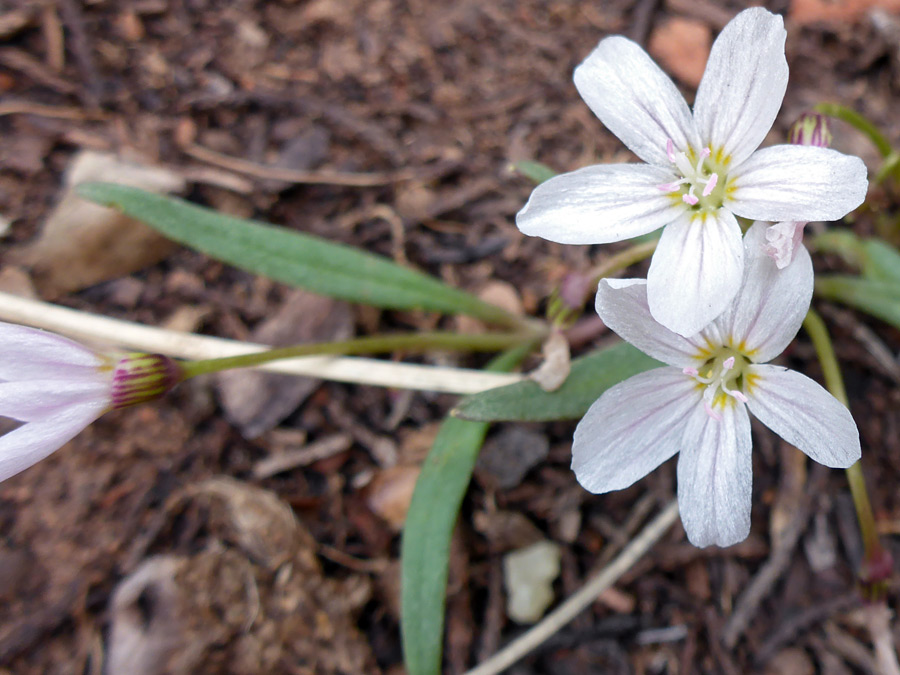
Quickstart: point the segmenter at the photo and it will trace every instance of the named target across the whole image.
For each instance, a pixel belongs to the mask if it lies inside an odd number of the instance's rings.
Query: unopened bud
[[[867,553],[862,563],[859,576],[863,598],[869,602],[877,602],[882,601],[887,593],[890,581],[893,575],[893,559],[890,553],[878,546],[875,551]]]
[[[831,147],[832,137],[827,117],[816,113],[805,113],[792,125],[788,133],[788,143],[797,145],[813,146],[827,148]]]
[[[183,379],[183,369],[175,360],[161,354],[133,353],[120,360],[113,370],[111,399],[113,409],[118,409],[157,399],[169,391]]]

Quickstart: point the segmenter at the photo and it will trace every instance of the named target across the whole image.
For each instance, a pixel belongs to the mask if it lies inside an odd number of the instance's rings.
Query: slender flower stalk
[[[813,270],[808,252],[801,247],[792,263],[780,271],[762,249],[766,225],[756,222],[744,237],[745,265],[741,289],[720,317],[696,335],[686,339],[660,325],[650,314],[647,281],[604,279],[597,293],[597,311],[608,327],[652,357],[670,365],[639,374],[607,390],[586,414],[575,431],[572,466],[579,482],[591,492],[600,493],[626,488],[678,452],[678,504],[689,540],[697,546],[732,545],[749,534],[752,487],[750,413],[791,444],[825,466],[847,468],[861,457],[858,431],[847,408],[814,381],[796,372],[766,363],[782,352],[797,332],[808,309],[813,289]]]
[[[239,368],[252,367],[273,361],[311,355],[353,355],[385,353],[395,351],[420,352],[443,349],[460,352],[494,352],[515,347],[522,344],[539,344],[549,332],[547,328],[535,326],[526,332],[473,334],[462,334],[442,332],[428,332],[408,334],[369,336],[342,341],[303,344],[235,356],[188,362],[183,365],[186,379],[201,374]]]
[[[744,265],[744,249],[737,217],[773,222],[839,219],[864,201],[867,183],[863,161],[822,147],[784,145],[758,149],[777,116],[786,88],[789,70],[783,53],[786,34],[781,17],[757,7],[742,11],[724,28],[714,45],[691,112],[675,85],[637,44],[621,36],[606,37],[575,71],[574,80],[580,94],[598,118],[647,164],[596,165],[551,178],[535,188],[526,206],[517,214],[517,226],[525,233],[568,244],[601,244],[632,238],[664,227],[646,279],[651,316],[666,328],[685,337],[697,333],[725,310],[739,291]]]
[[[104,413],[159,398],[183,380],[200,374],[251,366],[298,356],[332,354],[368,354],[401,350],[419,352],[434,349],[448,349],[456,351],[498,351],[508,349],[533,349],[542,342],[548,329],[531,324],[524,332],[469,335],[446,333],[427,333],[365,337],[340,342],[307,344],[226,358],[180,362],[160,354],[133,353],[119,358],[99,353],[69,339],[41,330],[0,322],[0,344],[4,348],[0,360],[0,415],[25,423],[0,438],[0,481],[12,476],[44,458],[62,446]]]
[[[881,543],[871,505],[862,468],[861,462],[858,461],[846,469],[846,474],[858,520],[863,542],[864,556],[859,573],[863,594],[870,601],[883,600],[887,587],[887,582],[893,573],[893,558]],[[814,310],[810,309],[804,320],[803,325],[812,341],[821,365],[828,390],[846,407],[849,403],[840,369],[828,331],[823,320]]]

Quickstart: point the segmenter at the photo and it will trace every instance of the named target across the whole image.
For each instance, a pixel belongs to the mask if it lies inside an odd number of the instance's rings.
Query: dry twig
[[[676,520],[678,515],[677,502],[673,500],[645,527],[637,537],[626,546],[618,557],[591,579],[579,590],[532,628],[477,667],[469,671],[465,675],[496,675],[504,670],[548,639],[595,601],[599,594],[614,584],[640,558],[651,548]]]
[[[61,333],[77,339],[116,345],[139,351],[159,353],[174,357],[196,360],[217,358],[266,351],[267,346],[162,329],[91,314],[43,302],[0,292],[0,320],[24,324]],[[368,358],[316,356],[288,359],[263,365],[262,370],[361,384],[462,394],[469,394],[523,380],[522,375],[400,363]]]

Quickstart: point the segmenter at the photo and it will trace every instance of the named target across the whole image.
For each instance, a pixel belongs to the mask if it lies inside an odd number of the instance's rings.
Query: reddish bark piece
[[[666,71],[675,75],[678,79],[695,88],[700,84],[710,52],[712,37],[710,27],[705,23],[697,20],[678,17],[674,17],[664,22],[653,30],[649,40],[649,51],[660,63]]]
[[[805,24],[817,22],[831,22],[835,23],[854,22],[860,19],[870,10],[879,9],[891,12],[900,12],[900,0],[792,0],[789,15],[789,19],[799,24]]]

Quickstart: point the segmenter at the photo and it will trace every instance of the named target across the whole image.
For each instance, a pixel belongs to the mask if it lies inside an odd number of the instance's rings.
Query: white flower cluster
[[[863,161],[823,147],[780,145],[759,149],[780,108],[789,75],[784,50],[786,34],[781,17],[758,7],[741,12],[725,27],[714,44],[691,112],[675,85],[637,44],[620,36],[605,38],[575,71],[575,86],[598,118],[647,164],[595,165],[555,177],[538,186],[516,218],[522,232],[564,244],[602,244],[632,238],[664,227],[645,281],[604,279],[600,284],[595,307],[610,329],[649,355],[670,365],[635,376],[609,389],[590,409],[575,431],[572,467],[580,483],[595,494],[628,487],[678,452],[678,500],[687,536],[696,546],[735,544],[749,534],[752,478],[749,412],[786,440],[826,466],[846,468],[860,458],[859,434],[850,413],[817,383],[796,372],[765,363],[780,354],[796,334],[809,307],[813,288],[813,271],[808,252],[798,243],[806,221],[839,219],[862,203],[868,189]],[[757,221],[743,237],[736,216]]]

